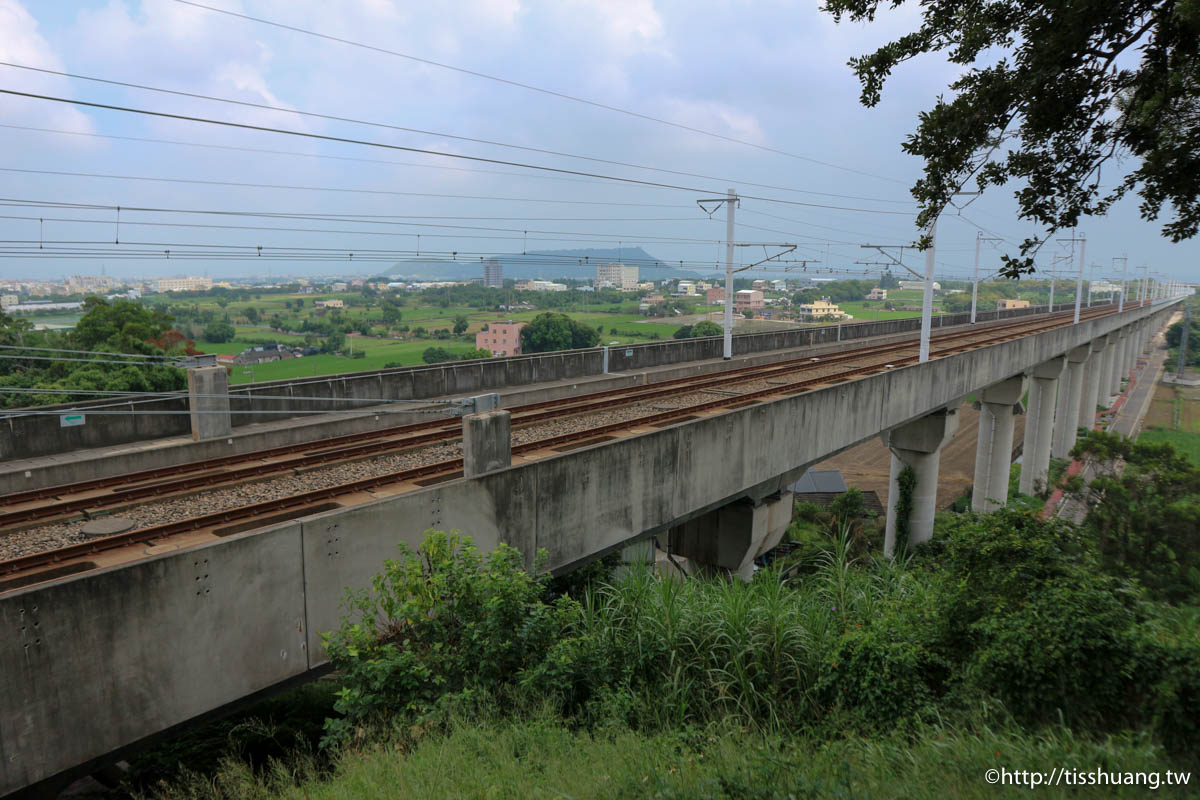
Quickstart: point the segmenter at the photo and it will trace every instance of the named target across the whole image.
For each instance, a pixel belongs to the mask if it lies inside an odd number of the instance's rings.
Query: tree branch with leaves
[[[1019,256],[1004,256],[1004,274],[1011,278],[1033,272],[1036,250],[1058,231],[1075,226],[1082,216],[1101,215],[1130,191],[1139,195],[1141,217],[1154,222],[1166,211],[1172,217],[1163,224],[1162,234],[1175,243],[1195,236],[1200,225],[1200,0],[1086,0],[1044,3],[1027,0],[924,0],[920,28],[850,62],[862,85],[861,102],[869,107],[879,103],[887,77],[900,65],[923,54],[938,52],[967,70],[948,87],[953,97],[939,96],[933,108],[919,114],[917,128],[901,146],[905,152],[925,159],[925,172],[911,190],[922,207],[916,225],[923,230],[972,179],[979,191],[1014,182],[1020,216],[1045,227],[1045,235],[1024,240]],[[823,9],[840,21],[873,22],[883,3],[879,0],[826,0]],[[1103,168],[1131,157],[1137,162],[1124,178],[1108,186],[1103,181]],[[889,7],[895,9],[908,0],[890,0]]]

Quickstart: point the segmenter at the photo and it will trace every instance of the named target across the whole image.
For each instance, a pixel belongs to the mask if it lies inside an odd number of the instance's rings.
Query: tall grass
[[[888,565],[855,565],[849,535],[844,531],[803,580],[784,581],[777,570],[764,570],[750,583],[733,580],[663,580],[646,569],[632,569],[584,594],[576,635],[581,639],[601,643],[613,661],[600,667],[591,679],[622,684],[636,695],[637,721],[657,727],[670,727],[728,718],[755,729],[776,730],[821,714],[813,689],[846,630],[925,590],[903,563]]]
[[[915,741],[901,737],[823,739],[767,734],[726,726],[648,734],[626,729],[608,729],[594,733],[568,730],[552,719],[535,718],[508,722],[464,720],[414,743],[388,741],[344,753],[332,776],[318,777],[303,760],[259,774],[231,761],[208,780],[194,775],[191,781],[162,791],[159,798],[214,800],[301,800],[398,800],[402,798],[795,798],[903,798],[916,800],[973,799],[1032,795],[1049,798],[1088,796],[1145,797],[1147,786],[1103,788],[995,786],[984,778],[989,769],[1049,771],[1056,768],[1160,773],[1179,769],[1152,742],[1133,734],[1088,741],[1062,728],[1031,734],[999,725],[966,729],[937,724],[922,726]],[[1194,797],[1196,774],[1188,787],[1161,787],[1154,796]]]

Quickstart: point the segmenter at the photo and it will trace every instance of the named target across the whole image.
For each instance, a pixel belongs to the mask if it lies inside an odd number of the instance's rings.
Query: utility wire
[[[28,66],[0,60],[0,66],[22,69],[87,81],[240,106],[399,131],[427,136],[443,138],[585,161],[685,177],[697,178],[773,190],[838,198],[911,205],[912,201],[846,195],[759,183],[738,179],[722,177],[582,155],[529,146],[394,125],[233,99],[168,89]]]
[[[587,184],[604,184],[600,181],[554,176],[532,175],[527,173],[430,164],[382,159],[376,159],[317,153],[309,153],[242,146],[212,144],[156,138],[125,136],[0,123],[0,127],[15,130],[143,143],[164,144],[177,146],[263,154],[400,166],[449,171],[529,178]]]
[[[225,127],[288,135],[317,140],[337,142],[407,152],[411,152],[469,161],[538,170],[561,174],[594,178],[654,188],[672,189],[691,193],[716,194],[717,190],[616,176],[612,176],[576,170],[425,149],[347,137],[343,137],[187,115],[59,97],[9,89],[0,89],[0,93],[21,97],[169,119],[201,123]],[[742,194],[740,198],[790,205],[845,211],[895,215],[913,217],[913,213],[829,205]]]
[[[458,67],[396,51],[374,46],[265,19],[209,6],[189,0],[175,0],[180,3],[202,9],[331,41],[465,74],[599,108],[764,151],[851,173],[899,184],[905,183],[899,180],[854,169],[712,132],[637,112],[481,72]]]
[[[206,223],[160,222],[132,220],[122,220],[122,226],[130,226],[207,229],[355,235],[471,239],[489,239],[568,242],[579,240],[559,238],[555,236],[600,237],[622,241],[646,242],[695,243],[711,246],[714,242],[723,243],[722,239],[702,239],[691,237],[669,237],[643,234],[566,231],[545,231],[530,229],[424,223],[393,223],[397,225],[426,228],[446,228],[460,230],[496,231],[508,233],[520,233],[524,236],[475,236],[452,233],[405,232],[333,229],[329,228],[285,227],[258,225],[237,225]],[[28,221],[113,225],[114,220],[0,214],[0,219]],[[662,220],[624,220],[643,222],[663,221],[708,222],[705,217]],[[853,244],[809,236],[800,237],[811,241]],[[789,232],[747,225],[743,227],[793,235]]]

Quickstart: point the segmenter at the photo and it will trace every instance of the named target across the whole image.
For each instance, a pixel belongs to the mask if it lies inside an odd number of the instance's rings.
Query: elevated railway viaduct
[[[505,541],[528,555],[545,548],[552,569],[563,570],[654,535],[684,557],[742,574],[755,554],[770,546],[790,520],[791,501],[785,487],[810,465],[874,436],[882,436],[893,453],[893,478],[907,465],[918,477],[909,529],[914,542],[930,536],[939,449],[954,434],[956,410],[969,393],[982,401],[975,506],[985,510],[1005,503],[1013,416],[1028,386],[1029,404],[1022,482],[1044,481],[1050,454],[1069,451],[1079,426],[1090,427],[1097,405],[1105,405],[1149,339],[1171,314],[1177,298],[1124,310],[1098,309],[1075,325],[1067,315],[1043,315],[934,340],[932,360],[918,364],[913,340],[808,358],[780,359],[775,372],[754,374],[737,392],[706,388],[703,398],[621,421],[509,446],[509,430],[526,412],[515,409],[473,416],[460,458],[312,498],[288,512],[238,513],[140,535],[135,531],[85,546],[0,562],[0,779],[0,795],[54,786],[54,781],[89,769],[166,730],[315,673],[326,664],[319,635],[337,626],[345,589],[365,586],[400,543],[417,544],[429,528],[462,530],[486,550]],[[888,548],[896,548],[896,491],[888,499]]]

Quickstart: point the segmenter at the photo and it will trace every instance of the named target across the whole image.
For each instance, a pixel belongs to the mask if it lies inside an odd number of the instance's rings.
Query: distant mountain
[[[575,250],[531,251],[524,255],[514,254],[498,255],[491,257],[502,263],[503,277],[517,279],[539,278],[543,279],[568,278],[579,280],[589,280],[595,277],[597,264],[617,262],[639,267],[639,277],[643,280],[662,280],[675,277],[698,278],[701,274],[693,270],[683,269],[658,259],[639,247],[633,248],[592,248]],[[462,260],[432,259],[410,259],[397,262],[386,274],[400,278],[427,280],[466,280],[482,276],[484,259]]]

